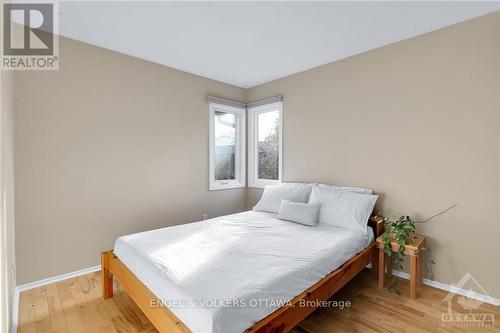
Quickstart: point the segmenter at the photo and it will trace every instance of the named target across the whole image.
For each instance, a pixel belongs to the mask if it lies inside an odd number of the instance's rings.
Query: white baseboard
[[[18,320],[19,310],[19,301],[20,293],[24,291],[50,284],[71,278],[95,272],[101,270],[101,265],[95,266],[72,272],[36,281],[18,286],[15,288],[13,304],[12,315],[12,333],[17,333]]]
[[[14,296],[12,308],[12,318],[11,329],[11,333],[17,333],[18,320],[19,316],[19,304],[20,292],[16,287],[14,291]]]
[[[44,279],[25,284],[16,287],[16,290],[19,290],[19,292],[32,289],[57,282],[71,278],[95,272],[101,270],[101,265],[95,266],[76,271]]]
[[[500,299],[495,298],[490,296],[467,290],[455,287],[456,286],[446,284],[428,279],[423,279],[423,284],[439,289],[447,291],[456,294],[477,300],[481,302],[490,304],[496,306],[500,306]],[[392,274],[398,277],[409,280],[410,276],[408,273],[400,271],[393,270]]]

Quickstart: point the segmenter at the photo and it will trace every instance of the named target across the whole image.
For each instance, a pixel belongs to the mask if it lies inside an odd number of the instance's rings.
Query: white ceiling
[[[287,2],[77,2],[60,2],[59,34],[75,39],[216,80],[247,88],[372,49],[428,32],[500,9],[500,2]]]

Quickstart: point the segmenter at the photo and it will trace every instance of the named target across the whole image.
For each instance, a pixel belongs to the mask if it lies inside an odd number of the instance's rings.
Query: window
[[[280,183],[282,179],[282,102],[277,102],[273,103],[248,108],[249,122],[249,136],[248,140],[249,158],[249,163],[248,168],[249,186],[254,187],[263,187],[266,185]]]
[[[210,143],[209,156],[209,178],[210,180],[209,189],[213,190],[243,187],[245,186],[245,109],[227,105],[209,102]]]

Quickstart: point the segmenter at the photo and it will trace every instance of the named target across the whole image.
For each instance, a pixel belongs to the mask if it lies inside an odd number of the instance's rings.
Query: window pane
[[[275,111],[267,112],[258,114],[257,118],[258,136],[258,179],[279,180],[279,110]]]
[[[236,125],[236,114],[221,112],[216,111],[215,114],[214,130],[215,134],[215,155],[214,159],[215,173],[215,180],[235,180],[235,155],[236,133],[235,129]]]

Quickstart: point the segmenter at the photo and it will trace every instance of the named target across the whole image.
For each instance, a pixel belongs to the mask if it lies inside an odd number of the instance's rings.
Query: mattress
[[[166,306],[194,333],[233,333],[242,332],[277,309],[347,261],[368,246],[373,239],[373,232],[364,233],[321,224],[316,227],[310,227],[278,219],[276,214],[250,211],[197,222],[138,233],[121,237],[116,240],[114,253],[161,301],[162,305]]]

